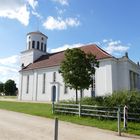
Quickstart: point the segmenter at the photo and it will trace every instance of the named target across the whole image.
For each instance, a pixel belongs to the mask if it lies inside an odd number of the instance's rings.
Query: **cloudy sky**
[[[87,44],[95,43],[108,52],[116,57],[121,57],[127,51],[131,59],[136,62],[140,60],[140,0],[0,0],[0,81],[4,82],[9,79],[14,79],[18,85],[18,72],[20,68],[20,52],[26,49],[26,35],[28,32],[35,31],[39,30],[48,36],[48,52],[54,52]]]

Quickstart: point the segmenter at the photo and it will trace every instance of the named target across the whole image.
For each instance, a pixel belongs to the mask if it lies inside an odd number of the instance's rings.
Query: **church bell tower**
[[[48,37],[42,33],[38,31],[34,32],[31,32],[27,34],[26,50],[22,52],[21,53],[21,61],[22,67],[25,67],[30,64],[37,60],[40,56],[45,55],[47,54],[46,49],[47,51],[47,41]]]

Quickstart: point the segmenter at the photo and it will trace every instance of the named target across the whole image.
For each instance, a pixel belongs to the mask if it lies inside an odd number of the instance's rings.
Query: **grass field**
[[[17,96],[0,96],[0,99],[17,99]]]
[[[35,103],[19,102],[1,101],[0,102],[0,109],[4,109],[13,111],[20,112],[33,115],[40,116],[48,118],[53,118],[58,117],[60,121],[61,120],[66,121],[82,125],[90,126],[99,128],[103,129],[114,130],[112,131],[117,131],[117,120],[112,120],[114,121],[108,120],[100,120],[88,117],[81,117],[70,115],[53,115],[52,113],[51,104],[43,103]],[[128,130],[124,132],[132,134],[140,135],[140,123],[129,122],[128,125]],[[121,126],[123,125],[121,122]]]

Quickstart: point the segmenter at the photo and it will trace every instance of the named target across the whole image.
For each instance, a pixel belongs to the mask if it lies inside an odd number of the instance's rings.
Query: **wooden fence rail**
[[[58,113],[73,114],[81,116],[87,116],[100,118],[113,119],[117,119],[117,115],[118,107],[111,108],[107,107],[99,106],[86,105],[76,104],[69,104],[53,103],[53,108],[52,112],[54,113]],[[140,110],[139,110],[136,112],[129,112],[129,109],[128,111],[128,116],[127,120],[136,121],[140,122]],[[121,119],[123,119],[123,114],[124,116],[123,112],[124,114],[123,108],[119,108],[121,109],[120,111]]]

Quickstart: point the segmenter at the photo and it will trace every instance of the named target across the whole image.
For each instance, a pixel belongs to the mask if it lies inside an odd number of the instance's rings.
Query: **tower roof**
[[[42,56],[33,63],[24,68],[23,70],[29,70],[43,68],[51,67],[55,66],[59,66],[60,64],[64,59],[64,51],[62,51],[60,52],[55,53],[44,55]],[[109,58],[110,58],[114,57],[112,56],[106,52],[96,45],[94,44],[90,45],[86,45],[81,47],[78,47],[86,53],[91,53],[96,56],[96,58],[97,60]]]
[[[47,39],[48,37],[46,35],[39,31],[33,31],[35,32],[31,32],[27,33],[27,35],[34,34],[39,34],[45,36]]]

